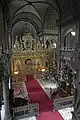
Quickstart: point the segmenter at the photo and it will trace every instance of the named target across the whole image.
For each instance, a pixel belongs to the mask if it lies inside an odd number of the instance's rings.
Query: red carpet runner
[[[32,103],[39,103],[39,107],[40,107],[40,113],[42,114],[40,116],[42,115],[42,116],[45,116],[41,118],[44,118],[44,120],[53,120],[54,119],[54,120],[63,120],[59,113],[57,112],[56,113],[51,112],[53,110],[53,102],[49,98],[40,85],[39,85],[39,83],[37,82],[37,80],[34,80],[33,76],[29,75],[26,76],[26,80],[28,81],[26,82],[27,90],[28,90],[29,96]],[[43,119],[37,118],[38,120],[43,120]],[[47,117],[49,118],[49,117],[51,117],[51,119],[47,119]],[[46,116],[42,113],[45,112]],[[47,115],[49,114],[49,115],[52,115],[48,117]],[[54,113],[56,117],[54,117]],[[51,116],[53,116],[53,117],[51,117]],[[48,111],[50,111],[48,112]],[[52,118],[54,118],[52,119]],[[48,114],[47,113],[48,113]],[[50,113],[50,114],[49,113]],[[46,117],[46,118],[45,117]],[[55,119],[54,119],[55,118]]]
[[[53,103],[49,98],[47,95],[46,93],[45,95],[45,93],[37,81],[38,80],[34,80],[33,76],[27,76],[27,81],[28,81],[27,85],[27,89],[32,103],[39,103],[40,111],[40,112],[52,110],[53,108]]]

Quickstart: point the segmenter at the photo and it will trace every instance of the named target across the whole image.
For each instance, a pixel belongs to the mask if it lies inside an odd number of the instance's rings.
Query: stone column
[[[61,53],[62,52],[61,49],[61,27],[59,25],[59,33],[57,41],[56,49],[57,59],[57,72],[59,75],[59,72],[62,67],[62,63],[61,56],[62,56]]]
[[[0,120],[1,120],[1,110],[2,98],[2,79],[0,77]]]
[[[12,89],[12,75],[11,62],[11,54],[9,54],[9,62],[8,60],[9,68],[8,67],[9,74],[9,89]]]
[[[76,87],[74,90],[74,103],[73,108],[74,106],[74,111],[72,113],[72,120],[80,120],[80,90]]]
[[[12,48],[12,29],[10,28],[8,32],[9,32],[8,37],[9,35],[9,49],[11,52]]]
[[[9,70],[8,68],[9,72],[9,81],[10,85],[9,83],[9,89],[12,89],[12,76],[11,63],[12,50],[12,40],[11,29],[9,29],[9,42],[8,40],[9,45],[8,48],[9,46],[8,50],[9,49],[8,53],[9,57],[8,59],[9,65]]]
[[[3,77],[2,81],[3,85],[3,92],[4,104],[5,112],[5,116],[4,120],[11,120],[10,110],[9,105],[9,91],[8,78],[8,65],[9,67],[8,61],[5,61],[8,59],[6,55],[8,48],[8,36],[7,31],[8,33],[8,27],[6,22],[4,12],[3,15],[3,23],[4,31],[4,35],[3,44],[2,42],[3,47],[2,54],[3,58],[1,58],[2,60],[2,62],[3,60],[5,65],[6,63],[5,70],[6,68],[5,72],[7,72]]]
[[[4,104],[5,112],[5,116],[4,120],[11,120],[10,112],[9,103],[9,93],[8,82],[8,78],[7,77],[3,77],[2,81],[3,83],[3,92]]]
[[[76,73],[76,80],[74,81],[75,85],[74,94],[74,107],[73,105],[74,109],[72,116],[72,120],[80,120],[80,22],[78,22],[77,25],[76,38],[77,39],[76,50],[75,49],[76,53],[75,51],[76,55],[75,53],[76,56],[74,56],[74,62],[72,63],[72,67],[75,69]]]
[[[74,105],[73,103],[74,110],[72,116],[73,114],[72,120],[80,120],[80,69],[78,69],[78,68],[80,61],[77,61],[76,65],[75,63],[76,67],[76,78],[75,83],[74,96]],[[77,65],[77,63],[78,63],[78,64]]]

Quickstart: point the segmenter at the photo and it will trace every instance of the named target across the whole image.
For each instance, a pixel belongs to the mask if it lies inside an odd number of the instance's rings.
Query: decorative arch
[[[25,65],[32,65],[32,60],[30,59],[26,59],[25,61]]]
[[[51,6],[49,6],[46,11],[45,14],[43,22],[43,28],[45,29],[53,29],[53,26],[57,28],[57,19],[59,22],[59,17],[55,9],[56,8],[54,8]],[[50,18],[51,18],[51,19],[50,20]],[[55,25],[54,26],[54,24],[55,24]],[[50,25],[50,28],[49,27]]]
[[[60,10],[58,6],[57,2],[54,1],[50,2],[52,1],[47,2],[49,1],[34,1],[33,3],[32,1],[32,5],[34,3],[42,3],[47,4],[55,8],[55,9],[58,13],[58,14],[60,18]]]
[[[69,33],[73,31],[74,29],[75,28],[70,28],[70,30],[69,28],[65,34],[65,36]]]
[[[44,29],[44,25],[47,12],[50,6],[49,5],[45,13],[43,21],[43,27]]]
[[[61,37],[63,45],[63,48],[66,49],[71,49],[68,47],[71,47],[67,45],[71,43],[68,43],[66,36],[67,37],[68,35],[68,39],[71,38],[71,32],[74,31],[75,31],[75,27],[74,26],[70,26],[66,28],[62,33]],[[71,39],[68,41],[71,42]]]
[[[17,14],[16,14],[13,19],[12,19],[10,23],[11,23],[18,17],[22,18],[20,17],[24,16],[25,17],[26,16],[27,17],[28,15],[28,18],[31,14],[32,15],[38,19],[39,21],[39,23],[40,21],[42,25],[42,22],[39,17],[38,17],[34,14],[30,12],[21,12]],[[27,16],[26,15],[27,13]]]
[[[57,43],[57,39],[56,39],[52,36],[50,37],[45,41],[49,41],[51,47],[52,46],[54,48],[56,48]]]
[[[32,4],[33,5],[28,4],[25,6],[16,13],[15,15],[19,14],[21,12],[30,12],[34,14],[40,19],[41,19],[38,11],[36,7]],[[31,9],[30,10],[26,8],[30,7]]]
[[[54,37],[52,36],[48,38],[49,41],[54,40],[52,41],[57,42],[56,39],[52,38]]]
[[[35,23],[29,19],[27,18],[23,19],[25,18],[19,18],[21,19],[17,19],[16,21],[11,24],[11,27],[12,29],[15,25],[16,24],[21,21],[25,21],[26,22],[27,21],[33,25],[36,30],[37,35],[39,32],[38,26],[35,24],[37,23]]]
[[[35,15],[29,12],[22,12],[16,15],[15,16],[13,20],[12,19],[11,24],[12,28],[15,22],[16,23],[15,21],[18,21],[16,20],[21,21],[19,20],[24,19],[25,21],[25,19],[31,22],[31,24],[32,22],[35,27],[37,26],[38,30],[36,28],[37,32],[38,33],[42,31],[42,21]],[[32,19],[33,16],[34,19]]]
[[[46,47],[47,49],[51,47],[50,46],[51,44],[49,40],[46,40]]]
[[[67,32],[68,32],[73,29],[74,30],[76,30],[75,26],[71,25],[67,27],[65,27],[65,28],[61,34],[62,39],[64,35],[65,36]]]
[[[44,4],[47,4],[55,8],[56,11],[57,11],[60,18],[60,10],[57,4],[55,1],[54,2],[45,2],[45,1],[34,1],[34,2],[30,2],[25,0],[24,1],[28,2],[25,5],[22,5],[22,6],[16,10],[14,14],[11,16],[11,18],[7,21],[10,22],[14,17],[22,8],[24,8],[25,6],[30,5],[34,7],[34,5],[33,4],[35,4],[35,3],[38,4],[38,3],[44,3]],[[37,11],[39,15],[39,12]],[[36,7],[35,7],[36,8]],[[37,9],[36,9],[37,10]]]

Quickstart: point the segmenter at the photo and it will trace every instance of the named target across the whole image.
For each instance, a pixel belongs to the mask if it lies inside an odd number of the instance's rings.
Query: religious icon
[[[26,59],[25,62],[26,65],[32,65],[32,60],[30,59]]]
[[[16,69],[19,70],[21,69],[21,64],[19,60],[16,62]]]
[[[26,42],[26,48],[30,48],[31,47],[31,43],[28,39]]]

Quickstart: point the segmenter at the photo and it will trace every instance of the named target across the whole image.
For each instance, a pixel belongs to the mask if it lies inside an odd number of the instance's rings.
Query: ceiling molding
[[[20,7],[20,8],[15,11],[15,12],[8,21],[9,23],[13,18],[14,20],[14,16],[23,8],[28,5],[30,4],[26,4]]]
[[[42,3],[47,4],[53,7],[54,7],[57,12],[60,18],[60,12],[58,7],[56,3],[57,2],[49,2],[43,1],[39,1],[29,2],[28,0],[28,3],[22,6],[18,9],[15,11],[15,12],[8,21],[9,23],[10,19],[13,19],[14,17],[20,10],[28,5],[30,5],[35,6],[33,4],[34,4],[37,3],[35,4]],[[35,9],[38,13],[39,14],[38,10],[37,9],[36,7],[35,7],[36,9]],[[25,1],[26,0],[24,0],[24,1]]]
[[[59,16],[60,18],[60,12],[56,2],[55,1],[51,2],[43,1],[38,1],[34,0],[36,1],[32,2],[32,4],[37,3],[42,3],[47,4],[55,8],[55,9]]]
[[[41,24],[42,24],[42,23],[41,19],[34,14],[30,12],[21,12],[17,14],[16,14],[12,20],[11,20],[9,24],[11,24],[14,20],[14,19],[20,15],[20,16],[24,14],[26,15],[29,14],[27,15],[31,14],[37,18]],[[25,17],[25,16],[24,15],[24,17]]]
[[[11,28],[13,28],[18,22],[22,21],[26,22],[26,21],[30,23],[34,26],[35,29],[37,34],[41,33],[40,32],[36,23],[34,23],[31,19],[25,18],[21,18],[19,19],[18,19],[12,23]]]
[[[32,4],[31,6],[35,9],[39,16],[40,16],[39,12],[36,7]]]
[[[44,28],[45,20],[47,12],[50,6],[49,5],[45,13],[43,21],[43,30]]]

